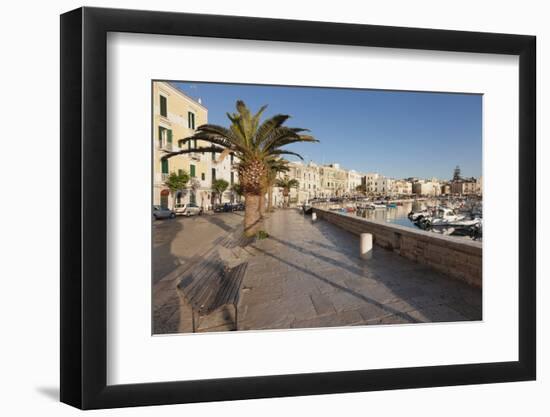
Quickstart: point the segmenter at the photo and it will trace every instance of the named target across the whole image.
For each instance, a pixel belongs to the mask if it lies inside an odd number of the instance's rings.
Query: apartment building
[[[186,148],[209,147],[210,143],[198,140],[183,141],[195,133],[197,127],[208,122],[208,110],[201,102],[188,96],[171,84],[166,82],[154,82],[153,90],[153,204],[168,207],[172,207],[176,203],[187,203],[192,202],[197,204],[205,209],[209,209],[217,199],[211,188],[213,180],[222,178],[230,184],[221,201],[230,201],[235,198],[230,190],[231,185],[238,180],[233,156],[226,157],[223,161],[219,161],[219,154],[208,152],[193,152],[174,156],[168,159],[161,159],[166,153],[181,150]],[[177,192],[173,199],[165,183],[170,173],[181,173],[186,172],[191,178],[186,188]]]

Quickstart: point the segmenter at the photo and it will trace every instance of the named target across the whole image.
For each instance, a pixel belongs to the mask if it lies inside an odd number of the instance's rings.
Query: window
[[[158,142],[159,148],[167,148],[165,147],[171,148],[172,142],[172,130],[159,126],[158,138]]]
[[[187,141],[188,149],[189,150],[191,150],[192,146],[191,140],[189,140]]]
[[[212,161],[215,161],[215,153],[213,150],[211,154],[212,156]]]
[[[201,173],[201,180],[204,181],[205,179],[205,173]]]
[[[233,185],[234,183],[234,172],[231,172],[230,175],[230,184]]]
[[[215,181],[216,179],[216,169],[214,168],[213,167],[211,171],[212,181]]]
[[[178,175],[182,176],[184,172],[183,171],[182,169],[178,169]]]
[[[195,128],[195,114],[191,112],[188,112],[188,126],[189,128],[194,130]]]
[[[230,155],[230,163],[233,164],[234,162],[234,155],[232,152]]]
[[[196,175],[196,173],[195,166],[196,165],[192,164],[190,166],[190,175],[193,179]]]
[[[159,126],[158,131],[158,146],[159,148],[163,148],[164,140],[164,133],[166,129],[164,128]]]
[[[160,96],[160,112],[161,116],[166,117],[167,117],[167,98],[161,95]]]
[[[169,170],[168,160],[166,159],[165,159],[161,161],[161,172],[164,174],[168,174]]]

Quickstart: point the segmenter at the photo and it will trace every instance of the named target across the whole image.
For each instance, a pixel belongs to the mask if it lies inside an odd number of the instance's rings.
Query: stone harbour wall
[[[397,253],[406,258],[419,263],[427,265],[448,276],[465,282],[477,288],[482,288],[482,243],[466,239],[459,239],[448,236],[437,235],[431,232],[420,230],[394,224],[375,221],[318,208],[314,208],[317,217],[336,225],[356,235],[363,233],[372,233],[374,244]]]

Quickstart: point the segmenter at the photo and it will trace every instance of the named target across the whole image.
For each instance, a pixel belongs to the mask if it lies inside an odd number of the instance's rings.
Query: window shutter
[[[169,145],[172,145],[172,130],[167,130],[167,140]]]
[[[167,98],[161,95],[160,98],[160,110],[161,116],[167,117]]]
[[[195,165],[191,164],[190,167],[190,174],[193,179],[195,176]]]
[[[163,128],[159,126],[158,129],[158,134],[159,146],[162,147],[163,139]]]

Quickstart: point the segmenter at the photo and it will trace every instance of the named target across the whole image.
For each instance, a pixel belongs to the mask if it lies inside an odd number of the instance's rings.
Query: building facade
[[[412,189],[413,193],[419,196],[439,196],[441,193],[441,187],[440,183],[435,181],[430,181],[420,180],[412,184]]]
[[[358,191],[358,187],[360,187],[363,185],[363,181],[364,175],[354,170],[349,170],[351,171],[347,171],[347,176],[346,191],[349,196],[353,196],[357,195],[362,194],[362,191]]]
[[[341,168],[339,164],[334,163],[332,164],[320,166],[320,174],[321,180],[320,184],[321,190],[321,197],[341,197],[345,195],[347,187],[347,171]]]
[[[393,193],[397,195],[411,195],[412,193],[412,183],[406,180],[395,180],[393,184]]]
[[[197,127],[208,122],[208,109],[198,100],[194,100],[169,83],[163,82],[154,82],[153,88],[153,204],[171,208],[175,203],[195,203],[206,210],[211,209],[213,204],[219,200],[212,190],[212,181],[221,178],[229,183],[228,190],[224,193],[222,201],[230,201],[235,198],[230,190],[231,184],[237,182],[237,175],[232,156],[218,162],[219,154],[207,152],[195,152],[173,156],[168,159],[161,159],[168,152],[172,152],[187,148],[210,147],[210,143],[202,141],[182,141],[194,134]],[[171,173],[182,173],[184,172],[191,176],[186,188],[178,191],[173,195],[165,184],[168,177]]]
[[[297,162],[289,162],[289,171],[284,173],[279,174],[280,179],[286,176],[292,179],[296,179],[299,184],[298,188],[294,188],[290,190],[290,202],[298,204],[302,204],[314,198],[320,197],[322,193],[321,188],[321,173],[320,166],[312,162],[307,163]],[[276,188],[273,193],[274,199],[273,205],[281,204],[283,200],[282,191]]]
[[[380,176],[379,174],[375,173],[367,173],[364,178],[364,182],[365,188],[367,194],[376,194],[377,192],[377,181]]]
[[[467,180],[459,180],[451,182],[451,191],[453,194],[466,195],[477,194],[479,185],[476,180],[472,178]]]

